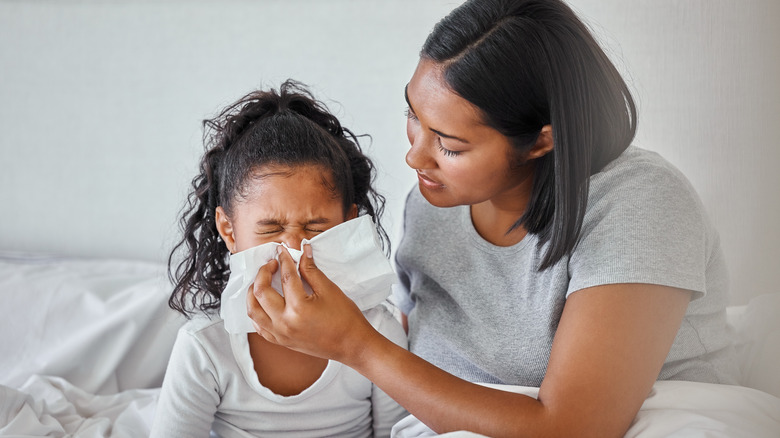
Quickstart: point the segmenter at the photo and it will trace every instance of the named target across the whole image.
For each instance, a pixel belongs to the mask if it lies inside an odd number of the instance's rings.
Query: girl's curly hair
[[[191,181],[192,188],[182,212],[180,224],[183,234],[181,239],[174,247],[168,259],[169,275],[174,285],[168,306],[189,317],[197,310],[205,312],[219,308],[221,295],[229,276],[229,252],[216,227],[215,214],[217,206],[221,206],[230,217],[235,201],[246,195],[247,184],[253,172],[262,166],[271,165],[295,166],[313,164],[332,172],[333,192],[342,199],[345,213],[355,204],[359,215],[368,214],[373,220],[385,251],[389,253],[389,239],[379,221],[386,201],[373,187],[375,168],[370,159],[362,152],[357,136],[341,125],[337,118],[301,84],[288,79],[276,90],[251,92],[226,108],[217,117],[203,121],[205,153],[200,162],[200,173]],[[184,256],[177,261],[180,252]]]

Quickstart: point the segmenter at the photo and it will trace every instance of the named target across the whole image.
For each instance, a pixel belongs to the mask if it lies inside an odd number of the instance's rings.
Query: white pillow
[[[741,378],[740,383],[745,386],[761,390],[780,398],[780,293],[770,293],[753,298],[747,305],[736,308],[730,308],[729,319],[735,329],[737,337],[736,346],[738,357],[740,361]]]
[[[60,376],[85,391],[95,394],[108,394],[127,389],[160,387],[177,329],[184,320],[166,306],[171,288],[163,265],[137,261],[64,258],[37,256],[0,254],[0,300],[3,304],[0,316],[0,384],[19,389],[32,375]]]

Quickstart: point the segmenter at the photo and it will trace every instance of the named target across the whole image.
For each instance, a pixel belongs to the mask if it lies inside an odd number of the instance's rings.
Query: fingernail
[[[305,254],[307,258],[313,258],[313,254],[312,251],[311,246],[307,244],[308,245],[304,245],[304,254]]]

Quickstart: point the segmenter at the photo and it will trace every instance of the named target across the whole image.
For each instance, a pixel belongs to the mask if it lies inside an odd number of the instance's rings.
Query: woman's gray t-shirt
[[[588,202],[578,247],[547,270],[537,271],[546,248],[537,246],[537,237],[528,235],[516,245],[501,248],[484,240],[472,226],[469,207],[438,208],[429,204],[415,188],[406,201],[403,237],[395,258],[401,284],[394,296],[402,311],[409,316],[409,350],[446,371],[472,382],[540,386],[545,373],[555,332],[568,294],[593,286],[618,283],[644,283],[664,285],[694,291],[691,303],[658,379],[722,383],[735,383],[735,365],[726,318],[728,278],[718,235],[708,219],[697,194],[685,177],[658,154],[632,146],[591,179]]]

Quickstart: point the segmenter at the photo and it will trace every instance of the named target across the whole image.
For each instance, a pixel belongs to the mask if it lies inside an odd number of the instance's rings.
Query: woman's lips
[[[430,189],[441,189],[445,187],[444,185],[430,178],[420,171],[417,171],[418,181],[419,179],[420,184]]]

